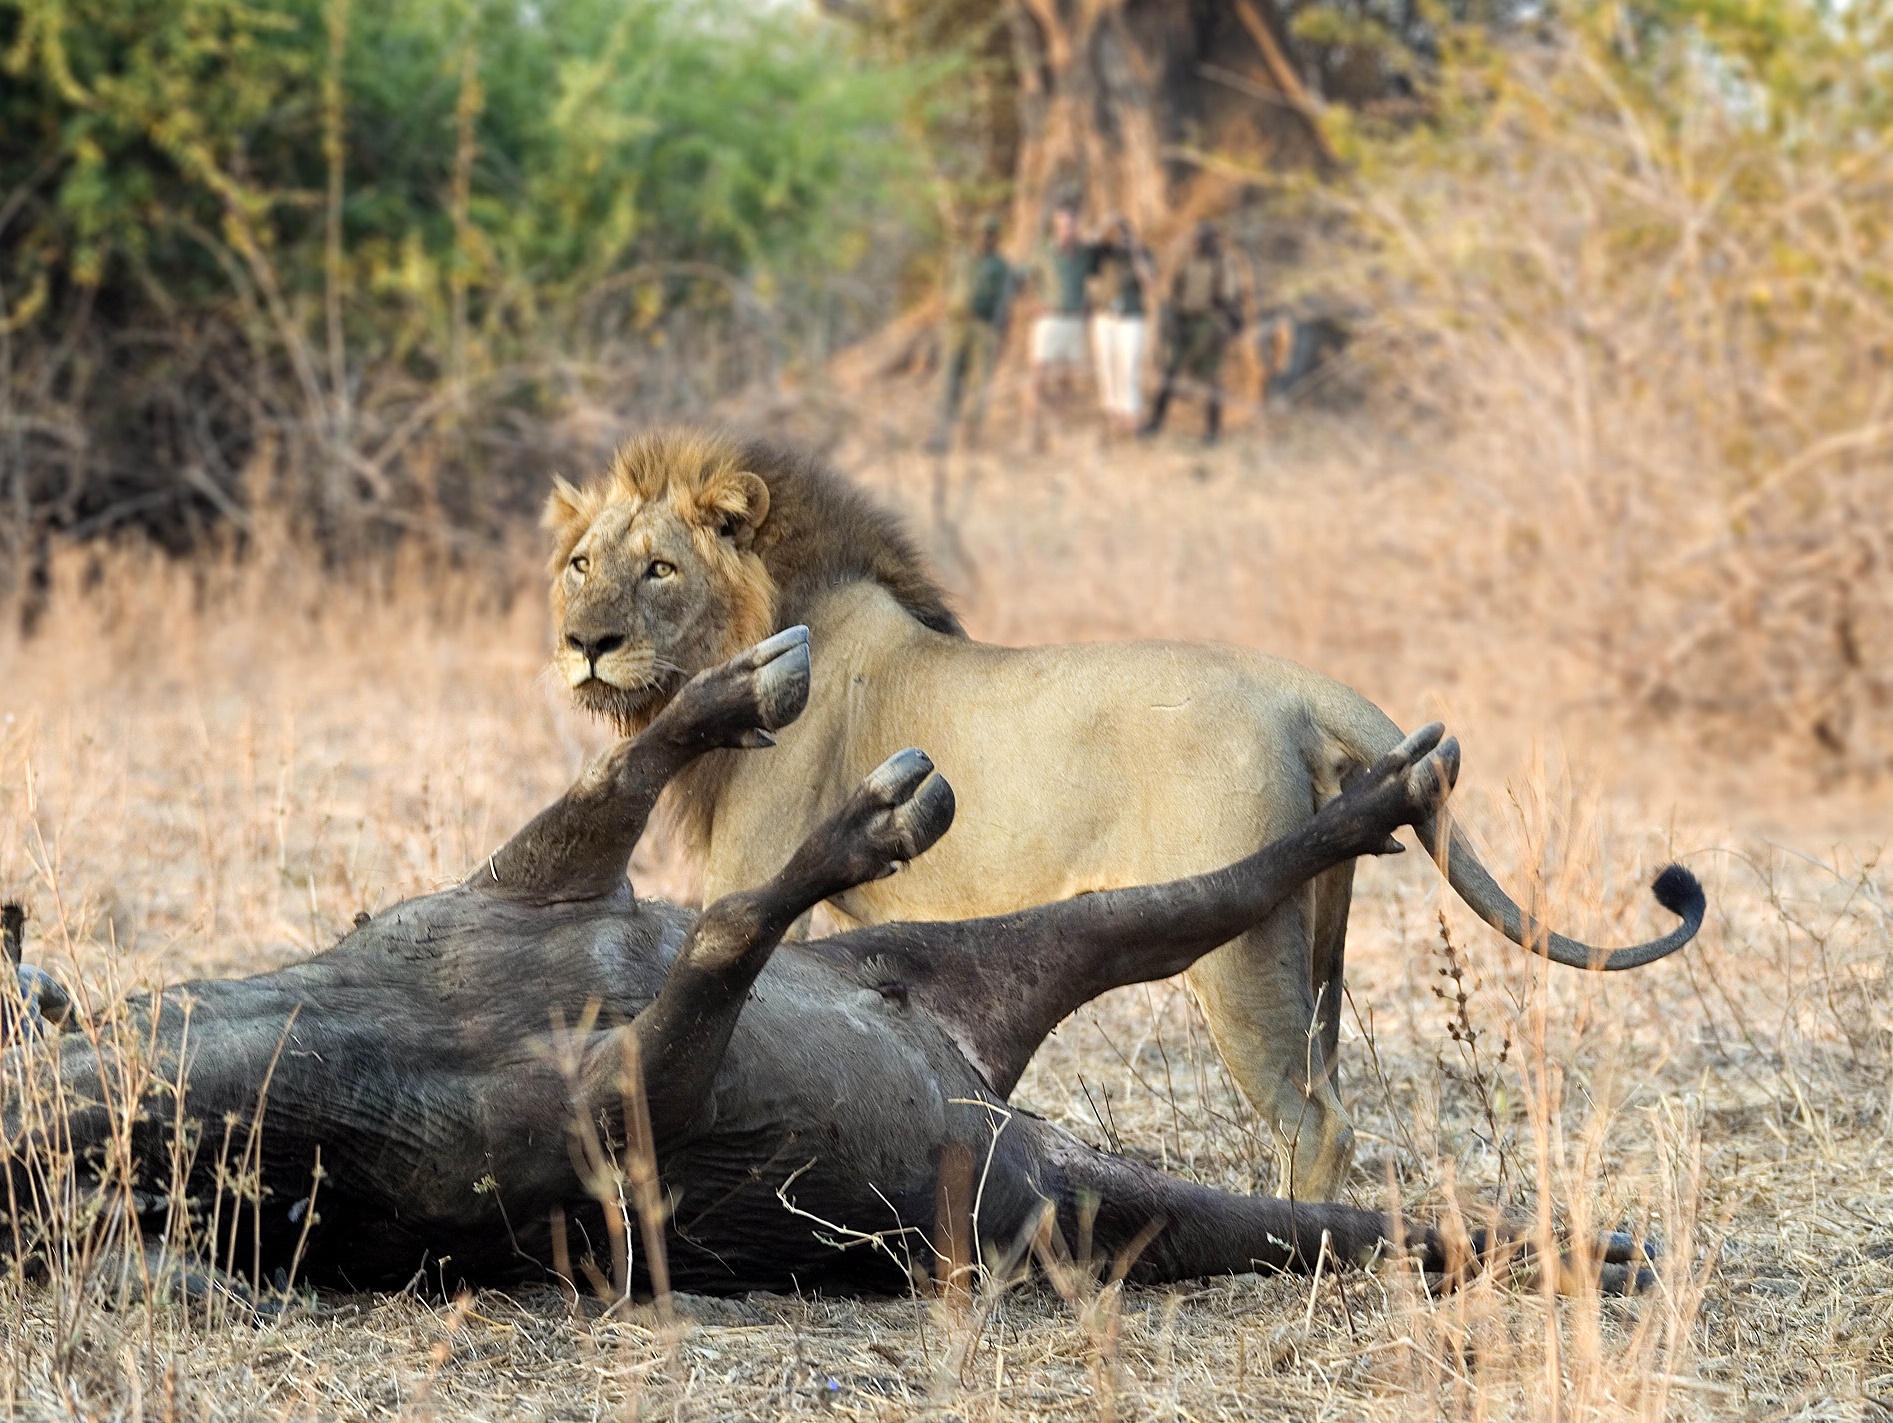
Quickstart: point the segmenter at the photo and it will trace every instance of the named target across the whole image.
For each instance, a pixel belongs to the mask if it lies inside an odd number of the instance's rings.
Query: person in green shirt
[[[1244,324],[1241,279],[1214,223],[1204,222],[1198,227],[1191,252],[1180,263],[1172,279],[1166,316],[1167,349],[1162,382],[1141,435],[1150,436],[1159,431],[1180,380],[1187,392],[1201,392],[1206,404],[1205,443],[1214,443],[1220,432],[1222,399],[1221,368],[1230,341]]]
[[[1087,281],[1095,266],[1098,247],[1079,238],[1076,206],[1063,202],[1052,212],[1048,242],[1038,251],[1031,276],[1038,309],[1031,331],[1030,357],[1031,367],[1027,414],[1033,449],[1044,449],[1042,413],[1048,402],[1068,405],[1086,366]]]
[[[946,391],[940,422],[927,447],[932,453],[946,452],[969,385],[974,389],[974,400],[968,423],[968,438],[976,437],[983,422],[991,379],[1009,320],[1018,275],[999,251],[1000,222],[991,216],[982,223],[977,250],[959,255],[950,274],[947,293]]]

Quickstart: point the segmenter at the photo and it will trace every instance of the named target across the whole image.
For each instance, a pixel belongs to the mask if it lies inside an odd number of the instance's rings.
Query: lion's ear
[[[542,516],[542,526],[553,533],[556,561],[560,562],[583,534],[594,514],[591,499],[562,476],[555,476]]]
[[[768,485],[757,475],[744,471],[733,471],[718,476],[704,486],[698,498],[698,509],[720,536],[731,538],[739,548],[749,548],[771,505]]]
[[[585,518],[585,499],[580,490],[562,476],[554,475],[552,490],[548,496],[542,516],[542,526],[556,533]]]

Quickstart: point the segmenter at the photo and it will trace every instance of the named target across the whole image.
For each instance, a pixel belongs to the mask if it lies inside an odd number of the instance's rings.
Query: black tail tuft
[[[1679,864],[1670,864],[1659,873],[1652,885],[1654,895],[1662,906],[1685,920],[1700,920],[1706,909],[1706,900],[1700,882],[1694,874]]]

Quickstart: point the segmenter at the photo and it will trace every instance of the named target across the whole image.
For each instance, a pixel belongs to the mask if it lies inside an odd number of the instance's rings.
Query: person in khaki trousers
[[[939,424],[926,446],[932,453],[946,452],[969,386],[973,393],[973,404],[967,419],[967,438],[975,440],[983,423],[992,375],[1005,337],[1018,275],[999,251],[1001,224],[996,217],[988,217],[981,226],[979,246],[956,261],[948,286],[946,365],[947,385]]]
[[[1243,325],[1243,301],[1240,278],[1214,223],[1204,222],[1197,229],[1192,249],[1178,267],[1172,279],[1166,316],[1166,355],[1162,382],[1141,435],[1157,434],[1180,383],[1187,393],[1200,394],[1205,402],[1205,443],[1214,443],[1219,436],[1223,394],[1220,381],[1222,365],[1229,343]]]

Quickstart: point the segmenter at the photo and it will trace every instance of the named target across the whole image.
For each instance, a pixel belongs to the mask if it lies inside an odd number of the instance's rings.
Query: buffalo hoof
[[[294,1301],[288,1293],[286,1275],[278,1270],[275,1291],[252,1289],[249,1283],[192,1253],[172,1251],[159,1239],[129,1249],[110,1252],[100,1259],[96,1277],[123,1302],[169,1303],[201,1306],[227,1320],[259,1325],[281,1317]]]
[[[951,826],[956,809],[954,794],[946,779],[935,774],[933,764],[923,751],[911,748],[896,753],[866,777],[844,813],[840,832],[849,841],[848,852],[866,857],[864,879],[884,878],[931,847]]]
[[[795,720],[807,705],[811,672],[808,628],[798,625],[779,633],[698,674],[680,692],[666,715],[689,730],[685,734],[707,736],[717,745],[758,749],[775,744],[769,733]]]
[[[1403,846],[1389,833],[1394,827],[1418,823],[1435,815],[1451,794],[1460,768],[1460,750],[1456,739],[1444,737],[1444,726],[1436,722],[1419,728],[1367,768],[1357,770],[1344,779],[1344,793],[1318,813],[1338,827],[1340,835],[1358,841],[1360,854],[1401,854]]]
[[[0,906],[0,944],[7,962],[16,970],[17,996],[0,991],[0,1044],[40,1037],[44,1032],[61,1030],[71,1015],[71,999],[62,986],[44,970],[22,963],[26,914],[22,905],[10,902]]]
[[[1403,810],[1411,819],[1435,814],[1454,788],[1460,765],[1460,749],[1456,738],[1445,737],[1443,723],[1431,722],[1415,730],[1376,762],[1368,773],[1363,790],[1369,793],[1379,789],[1403,799]]]
[[[21,965],[16,968],[19,996],[17,1007],[11,1000],[0,1004],[0,1041],[12,1041],[16,1036],[31,1039],[63,1029],[71,1013],[71,1000],[64,988],[43,970],[31,965]]]
[[[808,627],[797,624],[756,645],[744,656],[755,659],[755,692],[760,724],[766,730],[775,730],[795,720],[806,706],[810,688],[811,671]]]
[[[1602,1234],[1595,1243],[1591,1257],[1599,1262],[1597,1267],[1599,1292],[1608,1295],[1629,1295],[1643,1293],[1656,1288],[1657,1276],[1648,1266],[1660,1257],[1656,1242],[1620,1230]],[[1571,1267],[1571,1258],[1566,1256],[1567,1270]]]
[[[1423,818],[1434,814],[1442,807],[1454,788],[1460,767],[1460,748],[1456,738],[1447,737],[1418,760],[1406,774],[1407,805],[1414,818]]]
[[[1598,1269],[1598,1292],[1610,1296],[1627,1296],[1646,1293],[1654,1290],[1658,1282],[1656,1274],[1651,1269],[1623,1264],[1604,1264]],[[1560,1288],[1562,1293],[1573,1294],[1576,1290]]]
[[[1572,1297],[1592,1289],[1605,1296],[1627,1296],[1648,1292],[1658,1285],[1656,1273],[1648,1267],[1660,1257],[1656,1243],[1617,1230],[1594,1237],[1588,1249],[1574,1247],[1563,1250],[1554,1260],[1557,1293]],[[1469,1259],[1455,1262],[1440,1274],[1440,1283],[1449,1288],[1464,1283],[1470,1275],[1514,1263],[1524,1267],[1526,1278],[1536,1280],[1543,1258],[1529,1245],[1527,1228],[1521,1224],[1492,1231],[1482,1229],[1471,1232]],[[1435,1245],[1435,1262],[1441,1253]]]

